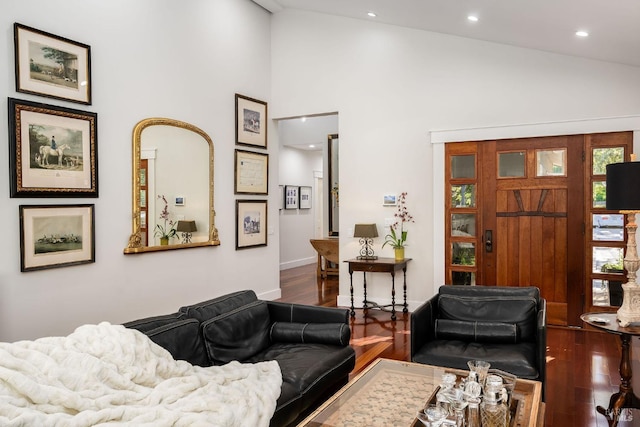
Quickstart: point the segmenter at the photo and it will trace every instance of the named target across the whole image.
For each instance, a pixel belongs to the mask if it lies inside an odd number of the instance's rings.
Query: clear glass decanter
[[[502,378],[496,375],[488,375],[486,379],[485,390],[480,408],[482,427],[507,427],[507,416],[508,410],[506,403],[503,399],[503,388]]]

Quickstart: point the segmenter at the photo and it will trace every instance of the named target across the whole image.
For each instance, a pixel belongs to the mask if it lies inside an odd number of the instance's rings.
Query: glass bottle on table
[[[457,378],[455,374],[449,373],[442,374],[440,388],[436,395],[436,399],[437,405],[443,408],[449,415],[453,415],[453,411],[451,407],[449,399],[445,395],[445,393],[455,387]]]
[[[485,390],[480,408],[482,427],[506,427],[508,410],[504,397],[502,377],[490,374],[486,377]]]

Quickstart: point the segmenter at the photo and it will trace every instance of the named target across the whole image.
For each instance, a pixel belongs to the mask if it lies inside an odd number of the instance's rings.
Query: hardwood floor
[[[618,371],[621,353],[620,343],[617,336],[598,331],[574,328],[548,327],[547,342],[547,377],[545,426],[550,427],[604,427],[608,425],[604,417],[594,410],[597,405],[608,406],[610,395],[617,391],[620,380]],[[356,316],[351,321],[351,344],[356,352],[356,366],[351,375],[355,375],[377,358],[381,357],[399,360],[409,360],[410,348],[410,314],[399,313],[396,321],[390,321],[390,313],[369,309],[365,317],[362,310],[356,310]],[[338,279],[333,277],[322,280],[316,279],[316,266],[314,264],[281,271],[281,281],[282,301],[324,306],[335,306],[338,293]],[[640,425],[640,412],[633,411],[636,420],[621,421],[618,425],[622,427]]]

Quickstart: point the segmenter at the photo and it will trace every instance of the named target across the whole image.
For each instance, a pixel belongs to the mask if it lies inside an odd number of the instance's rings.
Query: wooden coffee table
[[[303,426],[403,426],[422,425],[416,419],[416,414],[429,401],[440,382],[443,373],[450,372],[463,377],[469,375],[467,371],[381,358],[375,361],[298,425]],[[519,403],[515,419],[512,425],[523,427],[535,427],[544,425],[544,405],[541,401],[541,383],[523,379],[517,381],[513,396]]]

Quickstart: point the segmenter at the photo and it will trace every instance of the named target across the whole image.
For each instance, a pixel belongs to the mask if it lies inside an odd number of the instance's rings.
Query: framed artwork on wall
[[[298,209],[299,205],[299,187],[297,186],[285,185],[285,209]]]
[[[309,186],[300,186],[299,189],[299,208],[302,209],[310,209],[311,207],[311,196],[312,188]]]
[[[9,98],[10,197],[98,197],[97,122],[97,113],[81,111],[62,107],[36,103]]]
[[[22,272],[69,266],[95,262],[95,238],[94,207],[93,203],[82,205],[19,205],[21,268]]]
[[[267,246],[267,200],[236,200],[236,250],[262,246]]]
[[[235,150],[235,161],[234,190],[235,194],[249,194],[264,195],[268,194],[268,154],[258,153],[241,150]]]
[[[235,97],[236,113],[235,117],[236,121],[236,143],[240,145],[245,145],[263,148],[267,148],[267,103],[259,100],[236,94]]]
[[[91,104],[91,59],[90,46],[14,22],[15,74],[17,91],[84,104]]]
[[[386,194],[384,195],[383,196],[383,206],[396,206],[397,204],[397,196],[394,194]]]

